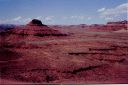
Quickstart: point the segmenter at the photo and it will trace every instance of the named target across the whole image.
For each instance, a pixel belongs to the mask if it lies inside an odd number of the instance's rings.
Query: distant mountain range
[[[10,24],[0,24],[0,31],[2,31],[15,28],[16,25]]]
[[[126,20],[122,21],[110,22],[108,22],[105,24],[93,24],[89,25],[85,24],[75,25],[48,25],[48,27],[55,28],[85,28],[91,30],[99,30],[104,31],[102,30],[107,31],[105,30],[111,31],[115,31],[123,29],[128,29],[128,21]],[[7,24],[0,24],[0,32],[3,31],[5,31],[9,29],[18,28],[23,28],[24,26],[25,25],[21,25]],[[45,25],[41,23],[43,22],[38,22],[34,19],[33,18],[34,25],[45,26]],[[30,23],[27,24],[29,25],[33,25],[31,21]],[[16,27],[17,26],[19,27]]]
[[[0,24],[0,29],[5,29],[9,28],[13,28],[17,25],[9,24]]]

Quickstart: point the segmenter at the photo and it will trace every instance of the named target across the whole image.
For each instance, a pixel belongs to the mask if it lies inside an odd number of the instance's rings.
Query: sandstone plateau
[[[0,84],[16,84],[21,83],[19,84],[28,83],[67,83],[71,84],[76,83],[92,83],[128,83],[128,38],[127,25],[128,25],[127,21],[113,22],[109,22],[105,25],[85,25],[83,24],[75,26],[76,25],[68,26],[60,26],[58,25],[54,26],[50,26],[44,25],[40,20],[34,19],[31,22],[24,26],[16,26],[12,29],[7,30],[0,33],[0,61]]]

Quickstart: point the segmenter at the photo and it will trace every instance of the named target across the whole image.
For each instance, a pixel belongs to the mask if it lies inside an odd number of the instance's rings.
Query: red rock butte
[[[31,26],[47,26],[43,24],[42,23],[41,21],[37,19],[34,19],[31,21],[26,25]]]
[[[42,22],[40,20],[34,19],[27,24],[28,25],[22,26],[18,26],[13,29],[6,31],[5,34],[6,35],[8,36],[8,40],[18,40],[24,38],[31,40],[32,38],[32,40],[36,37],[42,37],[57,36],[55,37],[60,36],[64,36],[67,34],[64,34],[57,30],[49,27],[46,25],[42,24]]]

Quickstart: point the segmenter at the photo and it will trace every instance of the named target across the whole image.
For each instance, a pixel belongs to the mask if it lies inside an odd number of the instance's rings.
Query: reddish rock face
[[[128,21],[124,20],[124,21],[113,22],[109,22],[106,24],[117,24],[115,25],[120,24],[128,24]]]
[[[118,31],[119,27],[121,29],[122,28],[127,29],[128,27],[127,28],[128,22],[128,21],[124,20],[125,21],[112,22],[108,22],[107,25],[109,27],[115,28],[116,30],[116,27]]]
[[[108,32],[113,31],[117,31],[123,29],[127,30],[128,28],[128,21],[124,20],[124,21],[113,22],[109,22],[105,25],[93,24],[95,25],[90,25],[88,30],[93,31],[107,31]]]
[[[23,39],[32,40],[36,37],[41,37],[39,38],[44,37],[54,36],[55,37],[60,36],[64,36],[67,34],[64,34],[57,30],[51,28],[46,25],[42,24],[42,22],[40,20],[34,19],[27,24],[28,25],[22,26],[23,27],[18,26],[13,29],[9,30],[4,33],[4,35],[7,39],[7,40],[11,41],[15,41]],[[9,37],[6,37],[7,36]]]
[[[97,84],[104,83],[102,84],[109,83],[128,83],[128,32],[115,33],[115,32],[106,32],[107,27],[106,25],[99,25],[91,26],[100,30],[102,30],[98,28],[105,27],[103,28],[102,28],[105,32],[91,32],[93,31],[88,32],[84,29],[80,29],[81,26],[72,25],[73,29],[69,29],[68,26],[66,26],[57,30],[52,27],[51,28],[45,25],[44,26],[36,25],[28,25],[21,27],[17,27],[14,29],[9,30],[0,34],[0,45],[2,45],[2,47],[0,47],[0,74],[1,80],[0,84],[3,84],[4,82],[8,84],[13,83],[13,81],[20,81],[20,82],[16,82],[16,84],[22,82],[29,83],[65,83],[78,83],[76,84],[91,83]],[[55,35],[63,35],[60,31],[72,34],[68,36],[59,37]],[[110,29],[108,30],[110,31],[112,30]],[[6,80],[10,80],[9,82]]]

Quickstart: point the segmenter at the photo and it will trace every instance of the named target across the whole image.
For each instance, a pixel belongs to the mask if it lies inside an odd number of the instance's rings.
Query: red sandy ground
[[[0,49],[0,62],[1,76],[0,74],[1,80],[0,84],[5,83],[25,83],[23,82],[30,83],[128,83],[128,32],[94,32],[88,31],[88,32],[84,29],[78,29],[80,28],[69,29],[68,28],[62,29],[61,27],[60,32],[62,31],[66,33],[70,33],[70,35],[66,36],[42,36],[25,35],[27,36],[15,35],[5,36],[5,41],[7,41],[4,46],[4,47]]]

